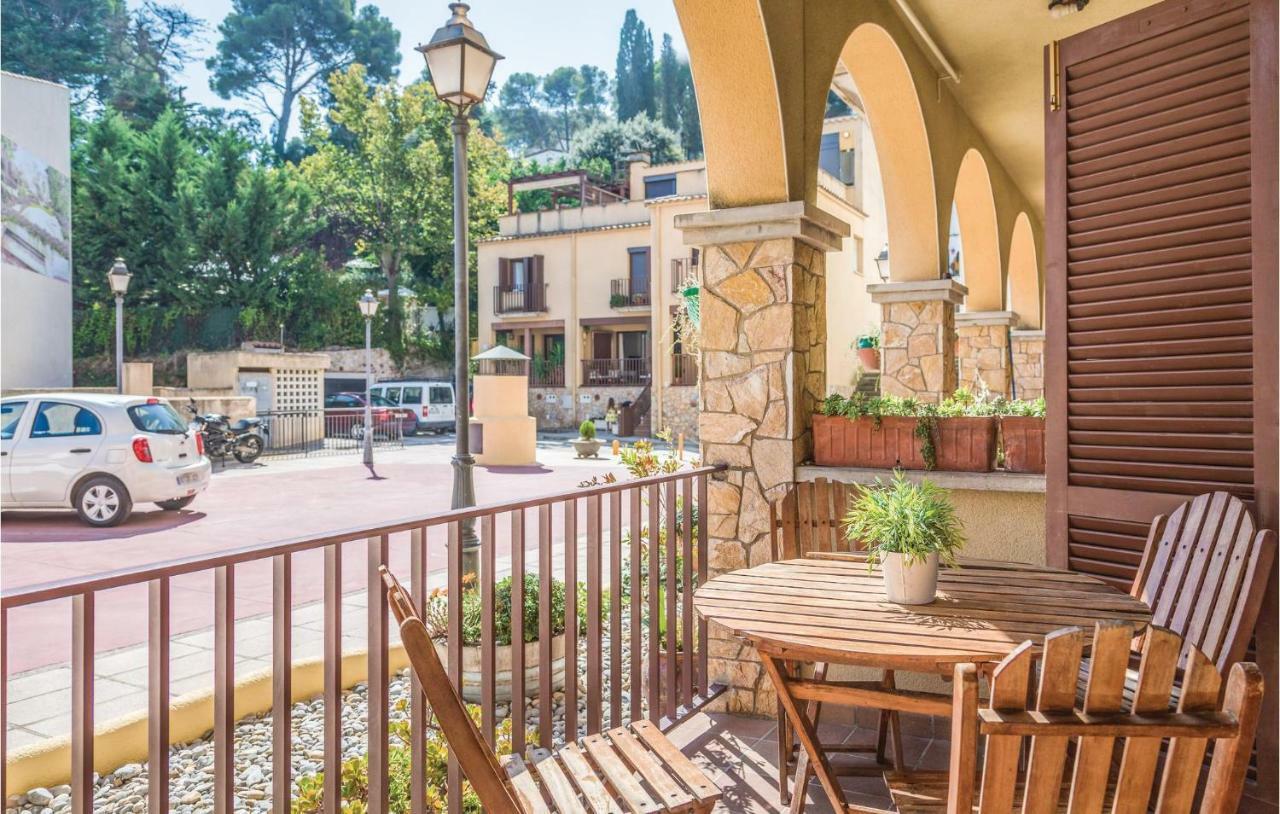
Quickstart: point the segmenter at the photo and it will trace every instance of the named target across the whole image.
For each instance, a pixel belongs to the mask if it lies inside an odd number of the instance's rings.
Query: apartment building
[[[700,249],[686,246],[674,223],[676,216],[706,209],[706,169],[701,160],[659,165],[638,161],[631,163],[627,185],[610,189],[595,185],[587,173],[574,171],[514,180],[509,186],[509,213],[500,219],[498,235],[478,243],[478,340],[482,349],[502,343],[531,355],[529,406],[541,429],[576,427],[585,418],[603,418],[610,404],[633,403],[642,418],[641,431],[666,429],[696,438],[699,393],[696,357],[686,353],[673,321],[685,289],[699,278]],[[819,206],[852,225],[842,251],[828,256],[828,364],[833,385],[854,385],[858,376],[854,339],[879,324],[879,315],[866,292],[866,282],[877,282],[875,260],[884,245],[883,204],[878,193],[868,194],[867,164],[874,165],[860,114],[828,120],[824,131]],[[519,201],[538,191],[542,207],[520,212]]]

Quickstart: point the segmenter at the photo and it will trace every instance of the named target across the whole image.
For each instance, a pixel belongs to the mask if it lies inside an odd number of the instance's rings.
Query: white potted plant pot
[[[930,554],[923,560],[908,562],[906,555],[898,553],[885,553],[881,555],[881,565],[886,593],[888,601],[896,604],[917,605],[929,604],[936,599],[936,594],[939,564],[939,554],[935,552]]]

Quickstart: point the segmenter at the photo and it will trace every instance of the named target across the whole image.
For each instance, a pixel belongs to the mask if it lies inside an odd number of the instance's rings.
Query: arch
[[[879,158],[885,203],[890,258],[890,277],[891,281],[932,280],[940,277],[937,199],[931,150],[921,105],[907,61],[889,32],[878,24],[864,23],[855,28],[842,47],[840,60],[860,95]]]
[[[760,5],[756,0],[720,0],[714,3],[676,3],[676,10],[687,45],[701,123],[711,208],[718,209],[790,201],[782,116],[771,50]]]
[[[986,161],[978,150],[970,148],[964,155],[957,173],[954,197],[954,205],[959,227],[965,273],[965,284],[968,290],[965,306],[966,311],[1003,311],[1004,304],[999,233],[994,195]]]
[[[1034,234],[1030,219],[1026,212],[1019,212],[1014,224],[1009,252],[1008,275],[1009,308],[1017,314],[1019,327],[1033,329],[1042,328],[1042,299],[1041,281]]]

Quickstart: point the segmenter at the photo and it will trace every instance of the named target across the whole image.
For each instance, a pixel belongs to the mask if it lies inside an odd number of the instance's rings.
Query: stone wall
[[[529,414],[537,419],[538,431],[554,429],[576,429],[580,422],[575,421],[575,408],[571,391],[566,388],[539,388],[529,387]]]
[[[969,312],[956,315],[956,356],[959,372],[958,384],[976,394],[988,393],[994,396],[1008,396],[1010,389],[1010,366],[1009,327],[1016,317],[1012,312]]]
[[[882,305],[880,389],[884,395],[914,398],[925,403],[937,403],[956,389],[956,342],[955,311],[968,289],[951,279],[933,280],[883,283],[867,286],[873,300]]]
[[[402,368],[397,368],[393,361],[389,352],[384,348],[372,348],[372,368],[375,381],[392,378],[421,378],[426,379],[453,378],[453,367],[451,363],[434,360],[418,361],[410,361]],[[330,356],[330,371],[363,374],[365,369],[365,352],[364,347],[327,349],[323,352]]]
[[[654,426],[655,430],[671,430],[673,441],[682,432],[687,440],[697,439],[698,434],[699,395],[697,386],[669,386],[663,389],[662,398],[662,427]]]
[[[1021,399],[1033,400],[1044,396],[1044,353],[1045,339],[1043,330],[1013,330],[1011,335],[1013,377],[1016,396]]]

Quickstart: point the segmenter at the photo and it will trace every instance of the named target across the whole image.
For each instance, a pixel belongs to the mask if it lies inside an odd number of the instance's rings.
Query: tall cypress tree
[[[618,121],[625,121],[640,113],[656,118],[657,110],[654,75],[654,60],[652,35],[633,9],[629,9],[626,13],[621,31],[616,67],[617,88],[615,96]]]
[[[680,131],[682,146],[687,157],[691,159],[703,157],[703,146],[699,112],[689,64],[682,61],[680,68],[681,125]]]
[[[664,34],[658,66],[659,109],[661,122],[667,127],[676,132],[680,132],[683,101],[681,82],[681,63],[674,49],[671,34]]]

